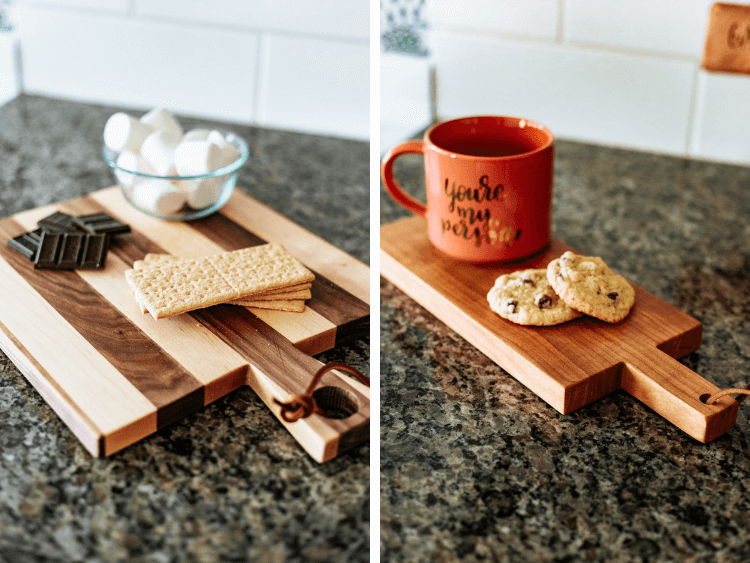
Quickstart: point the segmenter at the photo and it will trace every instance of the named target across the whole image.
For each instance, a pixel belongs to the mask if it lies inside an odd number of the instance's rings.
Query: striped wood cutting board
[[[0,235],[6,240],[35,228],[38,220],[57,210],[78,215],[104,211],[131,226],[131,234],[114,236],[104,269],[68,271],[35,270],[32,262],[2,243],[0,253],[0,347],[94,456],[110,455],[245,384],[250,385],[293,436],[317,462],[326,461],[369,436],[369,388],[349,376],[336,371],[326,373],[317,388],[327,387],[357,412],[344,419],[330,419],[317,414],[290,424],[283,421],[274,400],[302,393],[322,363],[309,356],[330,349],[345,339],[366,334],[369,323],[369,267],[237,190],[218,214],[193,222],[169,222],[151,218],[129,207],[116,187],[95,192],[88,197],[26,211],[0,221]],[[168,253],[182,257],[198,257],[260,244],[277,241],[317,275],[305,313],[290,313],[222,305],[156,321],[139,309],[123,274],[148,252]]]

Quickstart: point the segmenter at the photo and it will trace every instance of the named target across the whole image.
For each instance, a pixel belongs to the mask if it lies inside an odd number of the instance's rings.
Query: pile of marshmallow
[[[217,130],[195,129],[183,134],[182,128],[172,114],[164,108],[155,108],[138,119],[120,111],[109,118],[104,128],[104,144],[117,154],[115,173],[119,183],[130,190],[131,197],[143,208],[161,215],[174,215],[186,206],[195,209],[202,209],[214,204],[220,197],[227,175],[204,179],[176,180],[142,177],[127,171],[162,176],[196,176],[209,173],[231,164],[240,157],[240,152]]]

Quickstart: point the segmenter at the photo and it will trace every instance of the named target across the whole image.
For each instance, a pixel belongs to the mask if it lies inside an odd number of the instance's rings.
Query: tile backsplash
[[[415,84],[413,65],[418,64],[424,69],[418,79],[426,79],[432,66],[436,76],[434,109],[439,119],[484,113],[518,115],[539,121],[550,127],[557,137],[746,164],[750,164],[750,141],[741,132],[750,128],[750,76],[702,71],[700,64],[712,0],[632,0],[625,2],[602,0],[428,0],[421,18],[428,31],[429,57],[418,58],[402,53],[382,75],[381,119],[386,130],[389,124],[409,122],[409,108],[429,104],[429,100],[406,101],[406,91],[421,97],[428,89]],[[395,139],[382,136],[386,145]]]
[[[179,113],[357,139],[369,139],[369,0],[210,0],[13,0],[9,12],[20,47],[23,91],[102,103],[129,105],[146,109],[161,104]]]

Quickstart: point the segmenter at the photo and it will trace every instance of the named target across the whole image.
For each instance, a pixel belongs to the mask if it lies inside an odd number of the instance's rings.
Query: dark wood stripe
[[[204,236],[229,251],[254,246],[262,245],[267,243],[267,241],[249,231],[239,224],[233,221],[219,212],[196,221],[191,221],[189,225]]]
[[[79,276],[75,271],[35,270],[31,261],[2,244],[0,254],[51,306],[157,408],[157,424],[161,427],[192,411],[203,406],[203,386],[162,349],[152,341],[136,326]],[[0,223],[0,236],[4,239],[11,238],[25,231],[23,227],[11,218]]]
[[[344,331],[341,338],[349,338],[352,330],[359,323],[365,324],[369,323],[369,305],[359,299],[347,291],[313,270],[316,278],[313,282],[311,299],[306,302],[308,306],[338,327],[349,326],[350,332]],[[226,250],[235,250],[251,246],[263,244],[267,242],[219,212],[200,220],[191,222],[190,226],[203,235],[221,246]],[[337,331],[337,343],[339,342],[338,329]]]
[[[225,305],[220,305],[187,313],[208,328],[260,370],[279,382],[297,379],[299,386],[294,392],[302,393],[314,374],[320,366],[319,362],[295,348],[290,341],[246,309]]]
[[[318,361],[294,347],[292,343],[263,321],[246,309],[225,305],[219,305],[187,313],[210,330],[262,372],[276,382],[287,387],[291,393],[300,394],[305,391],[312,378],[321,365]],[[325,374],[320,382],[319,387],[330,385],[341,386],[339,380],[330,374]]]

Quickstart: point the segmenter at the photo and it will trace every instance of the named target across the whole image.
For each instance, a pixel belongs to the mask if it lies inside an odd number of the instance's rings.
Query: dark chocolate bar
[[[38,221],[37,224],[45,231],[51,233],[80,232],[79,227],[73,222],[74,218],[68,214],[60,212],[55,212],[50,215]]]
[[[92,234],[90,233],[85,236],[83,249],[78,260],[78,268],[83,269],[99,269],[104,267],[105,261],[109,246],[109,234],[105,233],[99,234]]]
[[[103,267],[108,247],[108,234],[94,235],[87,233],[80,232],[60,233],[51,233],[43,231],[37,252],[34,259],[35,268],[42,269],[69,270],[77,268],[95,269]]]
[[[126,233],[130,232],[130,228],[127,224],[115,219],[106,213],[97,213],[93,214],[80,216],[73,218],[73,222],[84,230],[93,234],[98,234],[107,233],[111,235]]]
[[[41,236],[41,229],[37,229],[37,230],[23,234],[8,240],[7,245],[28,258],[33,260],[38,248]]]

